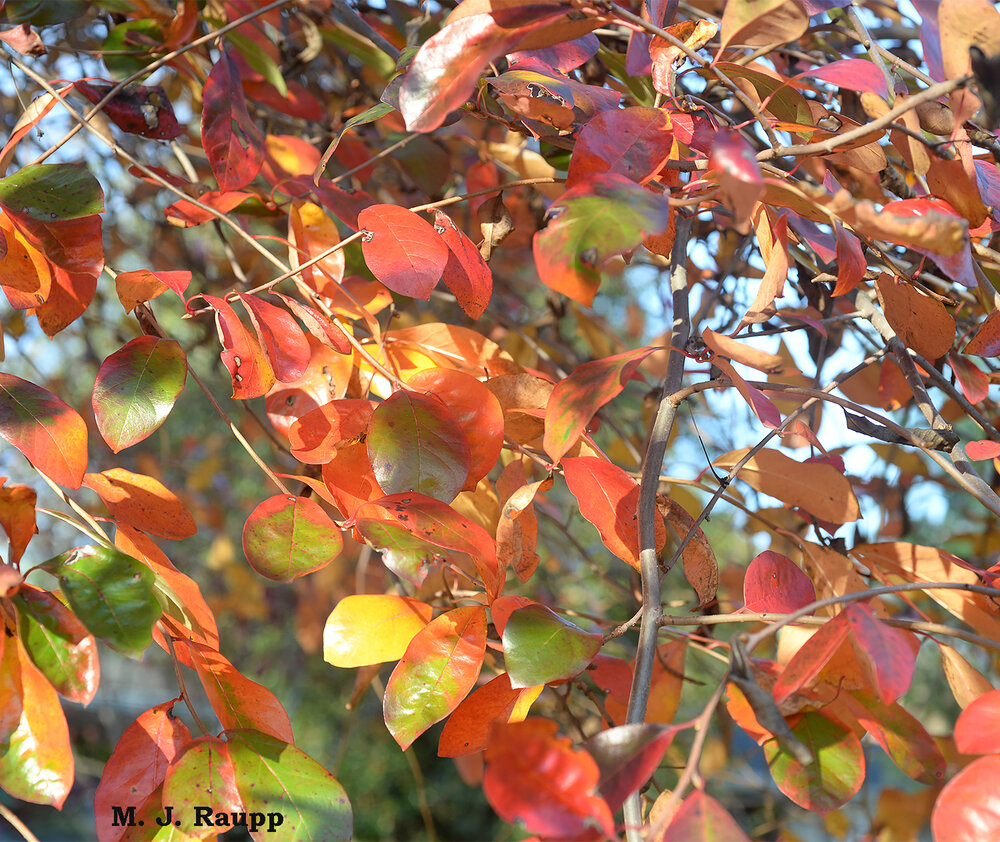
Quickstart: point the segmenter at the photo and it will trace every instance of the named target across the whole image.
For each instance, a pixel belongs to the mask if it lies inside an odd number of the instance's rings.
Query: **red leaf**
[[[182,227],[193,227],[217,218],[218,216],[186,200],[178,200],[164,209],[164,214],[173,224],[178,224]],[[198,196],[198,201],[203,204],[215,209],[220,214],[228,213],[236,208],[249,198],[253,198],[254,194],[240,191],[210,191]]]
[[[454,710],[443,728],[439,742],[438,757],[457,757],[483,750],[488,743],[492,727],[495,722],[506,722],[522,693],[527,692],[532,688],[512,688],[508,674],[503,672],[486,684],[476,689]]]
[[[473,688],[480,671],[485,653],[487,628],[486,611],[481,605],[453,609],[432,621],[416,634],[387,682],[383,703],[385,723],[396,741],[404,751],[427,729],[451,713]]]
[[[772,224],[766,213],[762,212],[756,230],[766,265],[765,271],[754,300],[739,325],[738,330],[751,323],[761,323],[767,321],[774,313],[774,302],[782,293],[789,269],[787,217],[782,216]]]
[[[102,112],[122,131],[144,137],[162,140],[172,140],[184,134],[164,89],[160,86],[131,85],[116,93],[112,99],[104,104]],[[95,105],[102,100],[112,90],[113,82],[103,82],[92,84],[81,80],[75,83],[75,89]]]
[[[277,297],[302,321],[308,332],[322,343],[339,354],[346,355],[352,354],[353,349],[344,331],[331,320],[311,307],[281,293],[272,293]]]
[[[619,558],[639,570],[639,544],[637,510],[639,495],[639,485],[621,469],[604,459],[596,457],[563,458],[562,465],[567,484],[579,503],[581,514],[597,528],[606,547]],[[656,518],[657,551],[662,548],[666,539],[662,518]]]
[[[582,747],[594,758],[600,770],[599,789],[613,812],[617,811],[628,796],[646,783],[658,767],[677,729],[653,724],[630,724],[611,728],[600,732],[583,743]]]
[[[565,16],[564,10],[550,6],[533,5],[495,11],[490,14],[473,14],[449,23],[422,45],[407,69],[399,90],[399,109],[410,132],[429,132],[439,127],[451,111],[461,106],[474,92],[477,79],[492,59],[514,51],[527,34]]]
[[[596,825],[607,836],[614,837],[612,813],[607,803],[596,792],[600,771],[590,754],[574,749],[568,738],[557,736],[558,724],[545,719],[529,718],[523,722],[495,726],[485,756],[487,764],[482,788],[491,806],[507,822],[522,821],[528,831],[542,836],[563,839],[576,838]]]
[[[719,355],[713,359],[713,364],[723,372],[730,380],[762,424],[771,429],[778,429],[781,425],[781,415],[774,403],[762,392],[745,381],[728,361]]]
[[[80,487],[87,467],[87,427],[79,414],[59,398],[34,384],[10,374],[0,372],[0,436],[24,454],[33,466],[61,485],[74,489]]]
[[[784,668],[772,690],[776,702],[780,703],[816,678],[848,637],[849,629],[846,615],[841,612],[826,623],[801,646]]]
[[[844,614],[849,625],[852,642],[859,662],[866,673],[869,682],[885,704],[891,704],[910,688],[914,672],[916,655],[915,647],[911,646],[912,633],[889,626],[877,619],[873,611],[867,604],[851,603],[845,609]]]
[[[263,136],[247,111],[238,69],[228,51],[223,51],[210,73],[203,90],[202,143],[221,192],[237,190],[249,184],[258,174],[263,164],[265,152]]]
[[[431,225],[412,211],[398,206],[381,204],[364,208],[358,215],[358,227],[363,231],[362,248],[366,264],[378,280],[391,290],[414,298],[427,299],[441,277],[447,263],[450,252],[444,241],[435,232]]]
[[[763,613],[791,613],[817,600],[815,590],[809,577],[786,556],[772,551],[765,551],[756,556],[747,567],[744,582],[744,598],[746,610]]]
[[[885,75],[874,62],[863,59],[845,59],[832,62],[817,68],[800,73],[796,78],[808,77],[832,83],[840,87],[857,92],[874,92],[884,98],[888,98],[888,92]]]
[[[751,211],[765,189],[763,178],[753,150],[750,146],[738,133],[723,129],[716,134],[709,159],[709,170],[717,174],[719,182],[719,200],[733,215],[733,224],[738,232],[745,234],[750,230],[749,222]]]
[[[969,459],[977,461],[995,458],[1000,455],[1000,443],[989,440],[968,442],[964,447],[965,453]]]
[[[948,782],[937,798],[931,820],[934,837],[938,842],[980,842],[1000,836],[1000,794],[997,790],[996,782],[1000,776],[1000,755],[991,755],[979,758],[967,766]]]
[[[191,734],[182,720],[171,712],[179,698],[156,706],[143,713],[124,732],[107,762],[95,795],[94,807],[99,842],[116,842],[124,836],[129,828],[113,826],[113,805],[124,809],[133,806],[139,809],[164,780],[169,764],[177,754],[191,739]]]
[[[362,504],[374,501],[382,497],[384,493],[378,484],[371,467],[366,444],[362,442],[355,442],[332,452],[331,458],[322,467],[322,478],[335,504],[345,518],[353,519]]]
[[[864,256],[860,241],[855,235],[848,233],[842,225],[835,223],[834,228],[836,239],[837,282],[833,291],[832,295],[837,296],[845,294],[858,286],[864,278],[867,268],[867,262]],[[870,62],[863,63],[871,65]]]
[[[300,378],[309,364],[311,357],[311,351],[307,340],[296,322],[288,312],[253,295],[239,293],[240,299],[246,308],[255,329],[265,348],[275,377],[282,382],[291,382]]]
[[[954,729],[954,738],[958,751],[964,754],[1000,754],[1000,691],[994,690],[976,698],[960,713]]]
[[[434,227],[444,240],[449,250],[448,259],[443,271],[442,280],[455,296],[461,309],[472,319],[477,319],[482,315],[489,303],[492,294],[493,280],[491,271],[473,242],[445,213],[436,210]]]
[[[685,840],[685,842],[749,842],[749,838],[738,824],[719,802],[701,790],[697,790],[685,799],[664,832],[653,842],[666,842],[676,840]]]
[[[646,347],[580,365],[567,377],[556,385],[549,398],[546,410],[544,448],[555,464],[574,445],[598,410],[618,395],[633,376],[639,365],[655,349]]]
[[[1000,309],[990,314],[979,327],[975,335],[964,348],[962,353],[985,357],[992,357],[1000,355]]]
[[[240,320],[232,306],[225,299],[213,296],[201,295],[215,309],[217,329],[224,348],[220,355],[233,380],[233,399],[247,399],[264,395],[275,384],[275,375],[259,342]]]
[[[987,398],[990,384],[988,376],[969,359],[965,356],[953,352],[949,354],[949,362],[965,397],[971,404],[978,404]]]
[[[568,189],[596,174],[610,172],[622,175],[640,184],[644,184],[656,176],[669,156],[674,140],[669,112],[659,108],[637,106],[628,108],[603,111],[588,122],[580,132],[570,163],[566,185]]]

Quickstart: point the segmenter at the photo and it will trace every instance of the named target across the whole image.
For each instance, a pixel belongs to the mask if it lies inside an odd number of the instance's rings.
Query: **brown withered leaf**
[[[699,527],[681,555],[686,579],[696,592],[699,601],[696,608],[700,609],[715,600],[719,585],[719,572],[718,563],[710,544],[702,531]],[[694,519],[681,505],[666,497],[657,496],[657,506],[667,526],[678,544],[683,540],[694,525]]]
[[[483,203],[477,212],[483,239],[479,247],[481,255],[487,263],[491,257],[493,249],[501,244],[514,230],[514,221],[503,200],[501,193]]]

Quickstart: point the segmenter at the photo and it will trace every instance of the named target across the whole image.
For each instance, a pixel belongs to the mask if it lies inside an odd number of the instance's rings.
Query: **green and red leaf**
[[[373,470],[379,485],[386,494],[415,492],[450,503],[465,485],[471,466],[470,448],[464,431],[443,401],[434,395],[399,389],[374,410],[368,430],[367,447]]]
[[[799,806],[823,815],[843,805],[858,792],[865,778],[865,758],[860,742],[851,730],[818,713],[806,712],[791,728],[792,732],[812,753],[815,762],[804,765],[774,739],[765,743],[764,750],[775,782],[780,790]]]
[[[452,712],[473,688],[479,675],[485,653],[487,625],[486,611],[481,605],[454,609],[433,620],[417,633],[410,642],[404,655],[387,682],[383,703],[385,722],[391,734],[404,751],[423,733]]]
[[[601,266],[611,257],[622,254],[639,245],[648,235],[662,233],[670,224],[670,208],[664,196],[640,186],[621,175],[610,173],[596,176],[568,190],[549,210],[549,226],[534,235],[533,249],[539,277],[547,286],[587,306],[591,305],[601,283]]]
[[[163,781],[162,804],[172,807],[177,817],[175,824],[181,834],[186,833],[200,839],[216,837],[217,831],[198,818],[195,808],[208,809],[213,817],[218,813],[243,812],[242,798],[237,788],[235,772],[227,743],[216,737],[204,736],[190,741],[172,760]]]
[[[0,372],[0,436],[22,453],[34,467],[59,484],[75,489],[81,486],[87,466],[87,427],[81,416],[61,399],[41,387],[13,375]]]
[[[144,440],[163,424],[184,387],[187,373],[186,354],[176,341],[149,336],[143,336],[132,340],[116,352],[107,357],[99,368],[93,394],[92,403],[98,430],[115,453]]]
[[[260,574],[275,581],[288,582],[323,568],[338,555],[343,547],[342,532],[315,500],[307,497],[296,497],[280,494],[267,499],[257,506],[248,518],[243,529],[243,549],[249,563]]]

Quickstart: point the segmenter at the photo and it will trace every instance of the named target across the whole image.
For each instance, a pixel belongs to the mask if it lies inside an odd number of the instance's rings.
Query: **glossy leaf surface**
[[[583,671],[601,648],[601,635],[586,632],[542,605],[530,605],[513,611],[506,623],[502,635],[505,660],[512,688],[530,687],[573,677]]]
[[[546,837],[575,838],[594,825],[607,835],[613,834],[613,819],[607,803],[596,793],[599,777],[598,764],[585,752],[574,749],[568,738],[557,736],[558,724],[549,720],[530,718],[523,722],[497,726],[486,750],[487,765],[482,787],[490,804],[505,821],[521,821],[529,831]]]
[[[373,470],[379,485],[386,493],[415,492],[450,503],[464,486],[471,466],[470,448],[464,432],[443,401],[434,396],[407,390],[399,390],[376,408],[372,416],[367,437],[367,447]]]
[[[402,658],[411,640],[431,619],[433,609],[430,605],[411,598],[389,594],[356,594],[341,599],[328,618],[324,630],[324,660],[336,667],[348,668],[388,662]]]
[[[177,342],[143,335],[133,340],[105,359],[98,372],[92,399],[95,417],[101,435],[115,453],[143,440],[159,428],[166,419],[184,387],[187,371],[186,354]]]
[[[418,299],[427,299],[441,277],[449,259],[449,249],[430,223],[410,210],[392,205],[374,205],[362,210],[358,216],[358,225],[363,232],[362,249],[367,266],[379,281],[392,291]]]
[[[180,499],[153,477],[137,474],[122,468],[112,468],[98,474],[90,473],[85,476],[84,485],[98,494],[116,520],[123,524],[141,529],[157,536],[175,540],[191,537],[198,531],[193,517]]]
[[[452,712],[468,694],[478,678],[486,648],[486,611],[481,607],[455,608],[430,622],[412,638],[404,655],[388,680],[383,701],[385,722],[394,739],[404,751],[426,730]]]
[[[45,563],[43,568],[57,577],[70,607],[90,632],[116,650],[137,660],[152,641],[152,627],[162,613],[153,591],[154,575],[149,568],[118,550],[102,547],[88,546],[72,550]]]
[[[812,582],[806,574],[786,556],[772,551],[766,551],[757,555],[748,565],[744,579],[744,600],[747,611],[766,613],[790,613],[816,600],[816,594]]]
[[[353,815],[347,794],[340,782],[317,762],[295,746],[271,736],[250,730],[229,730],[225,733],[237,788],[246,811],[260,813],[276,812],[284,821],[268,834],[268,838],[279,840],[322,839],[337,842],[352,839]]]

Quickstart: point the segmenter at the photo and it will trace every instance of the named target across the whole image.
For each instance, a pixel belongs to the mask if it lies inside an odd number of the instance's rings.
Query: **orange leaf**
[[[749,459],[737,476],[757,490],[780,500],[789,506],[803,509],[822,521],[839,524],[857,520],[861,516],[858,503],[850,484],[844,475],[831,465],[819,462],[801,463],[776,450],[762,449]],[[717,467],[731,470],[750,450],[742,449],[725,454],[712,463]]]
[[[113,517],[122,523],[164,538],[178,540],[190,537],[197,533],[197,527],[189,511],[179,499],[156,479],[120,468],[113,468],[102,472],[86,474],[83,484],[96,492],[106,504]]]
[[[876,291],[887,321],[906,346],[932,361],[944,356],[952,346],[955,336],[955,321],[940,301],[920,292],[911,284],[897,281],[883,272],[875,282]]]

